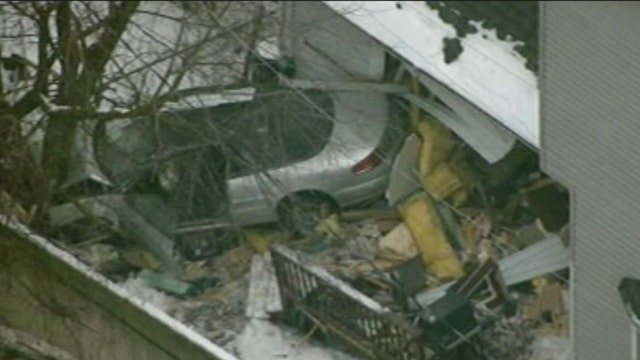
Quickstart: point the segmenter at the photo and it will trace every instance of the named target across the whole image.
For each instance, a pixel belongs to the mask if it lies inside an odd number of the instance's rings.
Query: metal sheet
[[[569,266],[570,258],[570,249],[564,246],[561,240],[558,236],[553,235],[548,238],[526,248],[508,257],[501,259],[498,263],[505,284],[509,286],[533,279],[539,276],[564,269]],[[417,295],[416,299],[421,305],[426,306],[444,296],[448,288],[454,284],[454,282],[450,282],[439,287],[428,290]]]
[[[109,186],[113,186],[105,174],[101,171],[95,156],[94,137],[94,133],[97,123],[94,119],[83,123],[76,130],[74,147],[71,156],[69,173],[62,186],[64,188],[89,179]]]
[[[394,206],[413,193],[423,188],[417,174],[417,169],[421,142],[419,138],[416,134],[412,134],[406,139],[404,144],[394,161],[392,171],[390,175],[389,185],[386,192],[386,197],[390,205]]]
[[[494,163],[504,157],[512,147],[515,142],[515,137],[502,128],[486,115],[482,116],[480,111],[474,112],[472,108],[460,101],[447,97],[440,98],[444,102],[449,101],[448,107],[436,102],[437,100],[410,94],[404,96],[407,100],[434,116],[455,133],[475,150],[490,163]]]
[[[174,242],[165,229],[172,226],[166,219],[155,222],[159,224],[153,224],[137,210],[135,206],[131,206],[122,195],[103,195],[81,199],[52,207],[48,213],[54,225],[61,226],[71,223],[87,216],[108,220],[115,231],[130,236],[132,240],[137,241],[160,260],[165,270],[173,274],[180,273],[180,260],[174,249]],[[134,202],[154,204],[142,196]],[[156,205],[156,213],[163,215],[164,211]]]
[[[569,266],[570,254],[569,248],[565,247],[559,237],[555,235],[532,245],[517,253],[503,259],[499,263],[505,282],[508,286],[532,279],[545,274],[561,270]]]

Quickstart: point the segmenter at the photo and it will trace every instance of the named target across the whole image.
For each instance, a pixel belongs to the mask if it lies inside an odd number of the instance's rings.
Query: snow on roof
[[[497,120],[531,145],[539,147],[539,121],[537,76],[525,67],[526,59],[512,48],[519,43],[498,40],[495,30],[480,29],[474,34],[470,34],[459,40],[464,50],[455,61],[448,64],[444,61],[443,39],[456,37],[456,31],[453,26],[441,20],[437,12],[421,1],[324,1],[324,3],[399,55],[418,69],[432,76]]]

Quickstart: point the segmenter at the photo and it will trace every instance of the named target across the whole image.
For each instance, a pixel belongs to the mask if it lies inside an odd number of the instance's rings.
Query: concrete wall
[[[161,360],[178,359],[201,360],[231,360],[235,358],[165,314],[142,303],[136,299],[132,300],[121,289],[89,270],[74,258],[49,244],[43,238],[22,233],[27,230],[15,223],[8,227],[0,224],[0,326],[14,329],[31,335],[81,360]]]
[[[640,57],[640,6],[634,2],[542,2],[541,33],[542,54],[541,89],[541,161],[543,170],[566,185],[571,190],[573,255],[572,334],[575,360],[630,359],[631,343],[630,325],[615,287],[624,275],[640,277],[640,136],[640,67],[637,62]]]

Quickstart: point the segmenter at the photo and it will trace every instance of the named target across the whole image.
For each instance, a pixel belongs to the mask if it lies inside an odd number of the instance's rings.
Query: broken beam
[[[389,93],[406,93],[410,90],[406,86],[394,83],[370,82],[354,82],[332,81],[325,81],[301,79],[291,79],[281,76],[280,81],[281,85],[294,88],[303,89],[331,90],[338,91],[371,91]]]

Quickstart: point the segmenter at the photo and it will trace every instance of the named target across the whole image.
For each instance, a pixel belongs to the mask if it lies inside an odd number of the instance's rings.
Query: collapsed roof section
[[[426,75],[463,97],[478,108],[498,121],[529,144],[539,148],[539,135],[538,90],[536,74],[532,71],[536,66],[532,59],[537,58],[537,52],[526,42],[512,39],[536,39],[535,34],[529,34],[526,29],[536,29],[537,22],[533,19],[532,24],[521,31],[505,30],[503,24],[492,19],[481,21],[482,14],[469,15],[451,7],[447,3],[429,6],[426,2],[396,1],[365,2],[359,1],[324,1],[326,5],[394,52],[421,73]],[[463,35],[459,30],[461,21],[467,25]],[[512,22],[524,22],[521,17],[511,17]],[[447,22],[447,13],[459,16]]]

